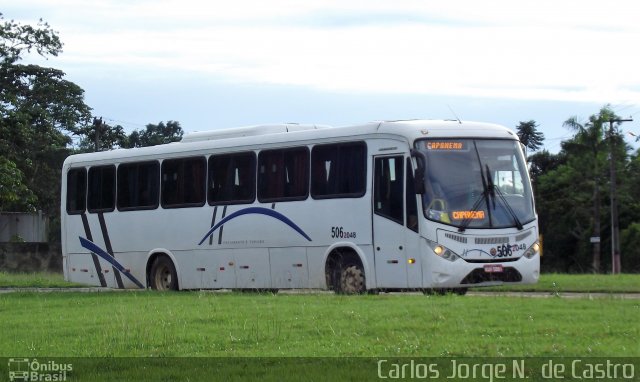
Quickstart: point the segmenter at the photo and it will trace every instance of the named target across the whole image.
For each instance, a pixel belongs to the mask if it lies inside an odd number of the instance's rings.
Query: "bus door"
[[[377,286],[381,288],[408,288],[405,236],[404,185],[404,155],[391,155],[374,157],[373,226],[373,239],[375,255],[375,263]]]
[[[422,256],[420,256],[420,245],[418,196],[416,192],[412,162],[410,158],[406,158],[405,199],[405,250],[407,261],[407,266],[408,288],[422,288]]]

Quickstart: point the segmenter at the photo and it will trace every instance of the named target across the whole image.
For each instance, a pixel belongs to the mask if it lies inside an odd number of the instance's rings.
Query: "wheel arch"
[[[167,256],[171,260],[176,271],[177,276],[178,290],[180,290],[182,284],[180,268],[178,263],[173,253],[167,249],[161,248],[157,248],[152,250],[148,253],[147,258],[145,272],[145,284],[148,289],[150,285],[150,273],[154,262],[158,257],[163,256]]]
[[[337,257],[346,253],[358,259],[365,273],[366,289],[373,289],[375,286],[375,272],[373,272],[373,267],[368,260],[364,251],[358,246],[350,242],[338,242],[328,247],[325,252],[323,262],[325,269],[325,287],[329,290],[332,286],[327,283],[327,276],[330,271],[330,268]]]

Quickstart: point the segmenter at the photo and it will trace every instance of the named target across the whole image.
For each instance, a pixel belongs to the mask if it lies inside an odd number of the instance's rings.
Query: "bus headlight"
[[[431,241],[427,241],[429,245],[433,251],[436,255],[452,262],[457,260],[459,256],[454,252],[447,248],[437,243]]]
[[[525,257],[529,259],[533,258],[536,254],[538,254],[540,250],[540,246],[539,242],[535,242],[534,244],[525,251],[524,256]]]

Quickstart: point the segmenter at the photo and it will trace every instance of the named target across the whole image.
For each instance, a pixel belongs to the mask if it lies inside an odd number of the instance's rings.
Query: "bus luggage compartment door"
[[[236,287],[243,289],[261,289],[270,288],[271,280],[269,269],[269,253],[267,248],[248,248],[244,249],[233,249],[235,259],[236,273]]]
[[[272,287],[285,289],[294,288],[303,288],[308,287],[308,276],[307,265],[306,248],[302,247],[289,247],[287,248],[270,248],[269,250],[271,271]]]

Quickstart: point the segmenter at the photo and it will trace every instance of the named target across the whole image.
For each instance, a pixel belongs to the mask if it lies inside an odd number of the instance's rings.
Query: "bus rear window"
[[[67,174],[66,209],[68,214],[80,214],[84,212],[86,208],[86,191],[87,185],[86,170],[83,168],[79,168],[75,169],[71,169]]]

